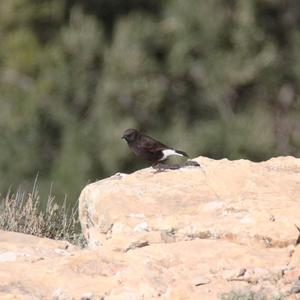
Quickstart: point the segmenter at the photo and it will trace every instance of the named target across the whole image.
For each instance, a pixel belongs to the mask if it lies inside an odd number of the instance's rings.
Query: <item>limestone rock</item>
[[[267,247],[284,247],[296,242],[299,234],[294,224],[299,223],[300,168],[300,160],[292,157],[286,157],[274,158],[268,161],[260,163],[254,163],[246,160],[230,161],[226,159],[217,161],[202,157],[198,157],[197,161],[202,167],[189,167],[161,172],[148,168],[129,175],[116,176],[88,185],[82,192],[80,198],[80,214],[83,230],[91,246],[108,243],[115,234],[131,234],[135,231],[142,231],[146,234],[158,230],[164,237],[161,242],[166,238],[166,232],[171,233],[172,241],[191,240],[197,238],[224,239],[246,244],[259,243]]]
[[[211,160],[200,156],[197,160],[201,167],[193,166],[160,172],[151,168],[141,170],[130,175],[120,174],[89,185],[82,192],[80,198],[80,216],[83,229],[90,246],[85,249],[80,249],[65,242],[39,238],[22,234],[0,231],[0,299],[95,299],[100,300],[185,299],[219,299],[221,295],[233,291],[246,291],[250,293],[263,293],[270,298],[279,297],[294,300],[300,269],[300,245],[295,246],[299,233],[294,224],[300,225],[300,160],[290,157],[279,157],[260,163],[245,161]]]
[[[274,291],[280,291],[282,285],[288,284],[283,278],[285,268],[295,260],[293,248],[299,236],[295,223],[299,225],[300,209],[299,203],[300,189],[300,160],[292,157],[278,157],[262,163],[254,163],[246,160],[230,161],[226,159],[214,160],[203,157],[195,159],[201,167],[194,166],[160,172],[151,168],[138,171],[130,175],[115,176],[89,185],[82,191],[80,198],[80,216],[83,229],[90,246],[104,245],[102,247],[124,252],[126,245],[141,245],[141,248],[130,251],[137,257],[139,253],[151,250],[147,255],[160,261],[162,268],[166,263],[168,270],[179,263],[175,260],[184,261],[179,272],[177,281],[173,278],[173,284],[166,282],[167,288],[160,292],[165,295],[180,299],[184,284],[188,286],[191,297],[200,291],[209,298],[217,297],[214,287],[218,278],[218,285],[222,291],[245,285],[257,285],[256,290],[264,287],[264,282],[271,282],[274,286]],[[195,278],[209,278],[206,284],[194,285]],[[170,256],[176,248],[181,256]],[[181,288],[175,287],[174,282],[181,282]],[[170,260],[164,259],[164,253],[168,253]],[[195,272],[196,265],[202,272]],[[154,233],[161,234],[154,237]]]

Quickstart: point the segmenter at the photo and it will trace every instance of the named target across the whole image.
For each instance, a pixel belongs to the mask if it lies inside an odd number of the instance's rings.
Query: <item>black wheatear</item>
[[[184,152],[165,145],[158,141],[148,136],[141,133],[135,129],[128,129],[124,131],[122,138],[123,138],[127,141],[129,147],[135,154],[137,156],[154,163],[162,162],[172,155],[183,156],[188,157],[188,155]]]

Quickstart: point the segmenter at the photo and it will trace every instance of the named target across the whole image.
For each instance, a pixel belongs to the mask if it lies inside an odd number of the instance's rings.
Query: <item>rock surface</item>
[[[233,292],[245,294],[257,293],[275,299],[300,299],[298,291],[300,271],[300,245],[295,245],[299,235],[296,224],[300,225],[300,159],[281,157],[260,163],[245,161],[213,160],[199,156],[197,161],[202,167],[188,167],[160,172],[151,168],[144,169],[130,175],[118,174],[85,187],[80,196],[80,217],[84,233],[89,243],[89,249],[80,249],[65,242],[53,241],[15,233],[0,232],[0,299],[101,299],[105,300],[180,299],[219,299],[226,293]]]

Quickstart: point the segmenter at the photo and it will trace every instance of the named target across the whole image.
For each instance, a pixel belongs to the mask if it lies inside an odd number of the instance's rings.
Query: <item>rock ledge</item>
[[[203,157],[195,159],[202,167],[192,166],[171,170],[160,171],[148,168],[129,175],[119,174],[86,186],[80,196],[80,217],[83,230],[89,244],[88,249],[80,249],[65,242],[49,240],[11,232],[0,232],[0,299],[56,299],[61,300],[78,299],[105,300],[180,299],[220,299],[222,294],[235,290],[242,294],[259,293],[270,299],[299,299],[300,256],[299,233],[295,225],[300,223],[300,160],[292,157],[279,157],[260,163],[245,161],[213,160]]]

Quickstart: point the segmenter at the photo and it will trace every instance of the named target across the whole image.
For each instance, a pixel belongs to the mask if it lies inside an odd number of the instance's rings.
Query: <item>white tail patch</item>
[[[175,150],[171,149],[165,149],[167,150],[162,150],[163,156],[159,161],[162,161],[168,158],[168,157],[172,155],[183,156],[182,154],[176,152]]]

